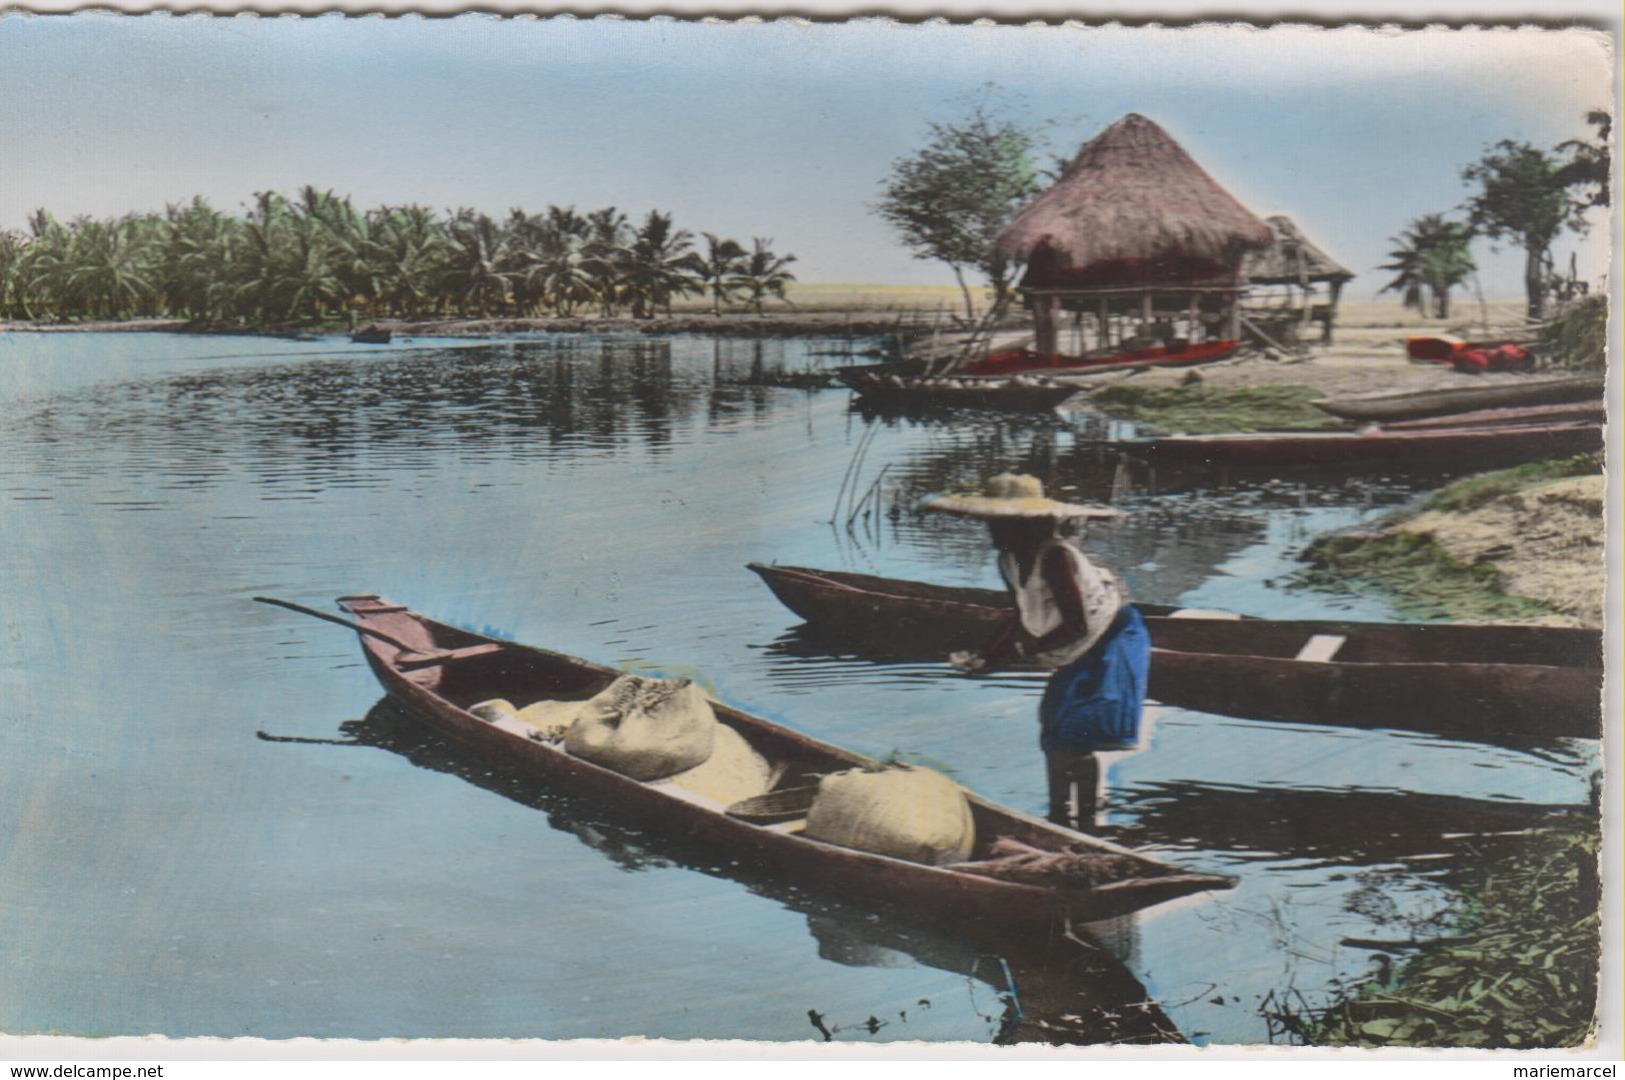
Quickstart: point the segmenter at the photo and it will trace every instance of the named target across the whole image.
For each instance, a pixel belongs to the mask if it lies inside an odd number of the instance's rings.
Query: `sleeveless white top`
[[[1034,659],[1048,667],[1062,667],[1082,657],[1111,626],[1127,600],[1126,592],[1111,572],[1091,562],[1076,545],[1062,538],[1051,538],[1041,545],[1028,576],[1022,579],[1020,563],[1014,552],[1002,552],[999,559],[1000,572],[1014,596],[1022,628],[1035,639],[1062,626],[1066,618],[1041,572],[1051,549],[1060,549],[1083,598],[1085,633],[1081,638],[1035,655]]]

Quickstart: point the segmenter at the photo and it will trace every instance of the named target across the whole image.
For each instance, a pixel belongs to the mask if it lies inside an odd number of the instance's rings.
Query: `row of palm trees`
[[[334,319],[583,315],[654,317],[685,295],[706,296],[718,316],[724,303],[747,299],[759,315],[767,298],[784,299],[795,256],[775,254],[771,239],[755,238],[749,250],[732,239],[676,228],[671,215],[653,210],[636,226],[614,206],[580,214],[572,207],[549,206],[541,215],[514,208],[503,221],[466,207],[442,215],[420,204],[357,210],[349,198],[307,186],[293,198],[262,191],[240,216],[218,211],[202,198],[168,206],[163,213],[61,222],[42,209],[31,216],[26,233],[0,230],[0,318],[45,321],[169,316],[211,324],[309,324]]]

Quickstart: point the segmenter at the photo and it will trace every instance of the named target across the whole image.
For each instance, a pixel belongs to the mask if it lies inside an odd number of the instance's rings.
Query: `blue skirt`
[[[1045,752],[1070,751],[1091,752],[1134,748],[1138,743],[1141,714],[1147,686],[1151,649],[1149,634],[1138,612],[1131,604],[1123,609],[1109,631],[1082,657],[1057,670],[1047,684],[1040,706],[1041,746]]]

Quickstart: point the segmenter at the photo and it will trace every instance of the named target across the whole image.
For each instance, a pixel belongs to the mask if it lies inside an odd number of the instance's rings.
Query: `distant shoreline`
[[[561,333],[724,334],[741,337],[856,336],[897,335],[910,338],[931,333],[934,326],[947,333],[962,329],[960,322],[938,317],[932,312],[894,312],[854,310],[763,314],[731,312],[719,316],[697,313],[642,319],[593,317],[472,318],[368,321],[355,327],[376,326],[398,337],[496,337],[522,333]],[[172,319],[132,319],[66,323],[0,322],[0,332],[53,333],[131,332],[164,332],[205,335],[299,338],[350,335],[353,329],[329,326],[272,325],[254,326],[211,325]]]

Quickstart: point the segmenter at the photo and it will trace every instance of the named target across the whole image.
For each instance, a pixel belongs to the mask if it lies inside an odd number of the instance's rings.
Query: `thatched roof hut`
[[[1245,252],[1267,248],[1274,238],[1270,228],[1232,197],[1155,122],[1132,112],[1086,143],[1055,184],[1022,210],[999,237],[1004,250],[1028,263],[1023,288],[1079,290],[1173,287],[1208,282],[1232,283]]]
[[[1307,238],[1291,219],[1284,215],[1274,215],[1265,219],[1275,238],[1269,248],[1249,253],[1244,264],[1247,276],[1252,283],[1270,285],[1298,285],[1306,287],[1315,283],[1343,283],[1356,276]]]

